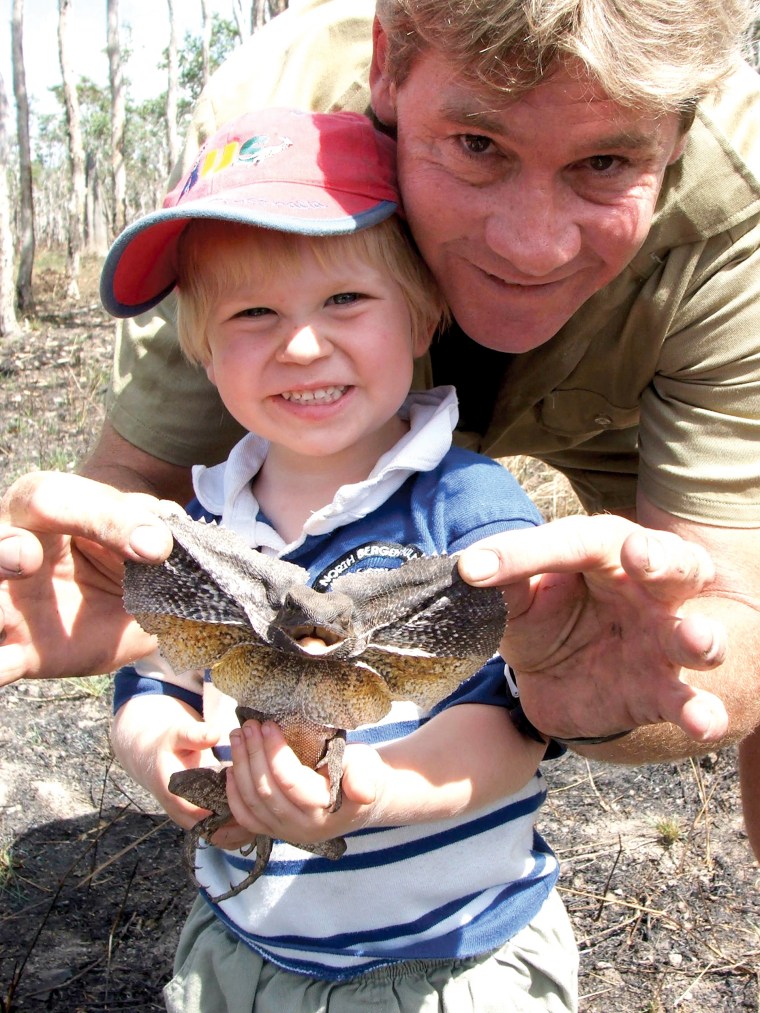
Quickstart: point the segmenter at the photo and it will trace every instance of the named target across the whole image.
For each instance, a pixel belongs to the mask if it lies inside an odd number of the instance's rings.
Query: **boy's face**
[[[425,350],[413,348],[409,310],[403,291],[390,274],[356,258],[328,267],[318,264],[307,240],[299,239],[299,257],[293,257],[287,270],[260,270],[267,258],[257,249],[249,279],[224,293],[212,306],[207,329],[210,357],[205,369],[232,415],[247,429],[271,441],[270,454],[287,454],[295,466],[303,458],[323,459],[327,467],[341,457],[370,468],[400,437],[397,411],[410,389],[414,356]]]

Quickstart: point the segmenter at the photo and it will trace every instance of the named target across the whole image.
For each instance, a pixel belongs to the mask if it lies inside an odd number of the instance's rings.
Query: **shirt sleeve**
[[[185,702],[202,714],[203,710],[202,694],[203,690],[203,670],[196,669],[177,674],[157,650],[131,665],[124,667],[117,672],[114,678],[114,690],[113,713],[134,696],[151,694],[172,696]]]
[[[687,519],[734,527],[756,527],[760,521],[760,343],[760,219],[740,237],[724,235],[674,259],[667,269],[685,289],[663,345],[654,380],[642,395],[639,440],[639,478],[641,490],[658,508]]]

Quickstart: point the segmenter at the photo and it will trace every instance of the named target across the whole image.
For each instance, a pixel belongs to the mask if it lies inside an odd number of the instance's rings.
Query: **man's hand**
[[[726,650],[726,633],[720,624],[694,613],[684,617],[680,609],[685,602],[701,594],[714,578],[714,567],[706,550],[665,531],[647,530],[616,516],[562,518],[539,528],[509,533],[482,541],[462,554],[458,568],[464,579],[477,586],[497,585],[502,588],[510,615],[501,651],[516,672],[522,705],[529,719],[544,733],[563,739],[602,736],[660,722],[674,722],[692,740],[703,743],[719,740],[727,732],[727,713],[721,699],[682,680],[684,670],[708,671],[722,664]]]
[[[171,552],[171,534],[153,511],[158,501],[146,494],[127,494],[78,476],[43,471],[21,478],[8,490],[0,505],[0,686],[23,677],[47,678],[108,672],[152,649],[152,641],[123,610],[121,584],[124,559],[160,562]]]

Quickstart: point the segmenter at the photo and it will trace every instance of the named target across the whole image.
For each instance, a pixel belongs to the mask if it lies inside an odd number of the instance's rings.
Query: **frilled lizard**
[[[505,625],[505,607],[499,590],[472,588],[459,577],[454,556],[419,557],[392,569],[369,569],[336,578],[329,592],[319,592],[307,585],[308,573],[303,568],[250,549],[239,536],[219,526],[191,520],[184,514],[167,509],[162,516],[175,538],[173,552],[161,566],[127,563],[124,582],[124,605],[146,631],[157,636],[161,652],[177,671],[209,667],[214,685],[237,701],[240,723],[251,717],[276,721],[302,764],[328,767],[331,810],[341,805],[340,784],[345,730],[381,720],[396,699],[411,700],[426,710],[446,697],[495,653]],[[202,768],[173,774],[169,790],[212,812],[192,829],[187,845],[192,851],[201,837],[207,840],[231,817],[226,797],[226,772]],[[272,840],[260,835],[247,852],[258,852],[251,874],[216,901],[237,894],[261,875],[268,861]],[[312,846],[296,845],[335,859],[346,849],[343,838]]]

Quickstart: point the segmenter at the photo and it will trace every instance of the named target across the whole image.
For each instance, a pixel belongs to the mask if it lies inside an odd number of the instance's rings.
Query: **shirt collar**
[[[411,392],[399,411],[399,417],[409,421],[409,431],[379,459],[367,478],[361,482],[342,486],[338,489],[332,502],[311,515],[297,541],[287,544],[271,526],[259,516],[259,507],[251,488],[251,480],[260,469],[268,453],[269,442],[252,433],[247,434],[232,450],[226,461],[213,467],[197,466],[193,467],[193,483],[196,496],[205,509],[221,518],[221,523],[244,537],[250,545],[274,555],[282,555],[298,547],[308,535],[320,535],[365,516],[378,508],[414,473],[434,470],[450,448],[458,414],[455,389],[447,386],[421,392]]]

